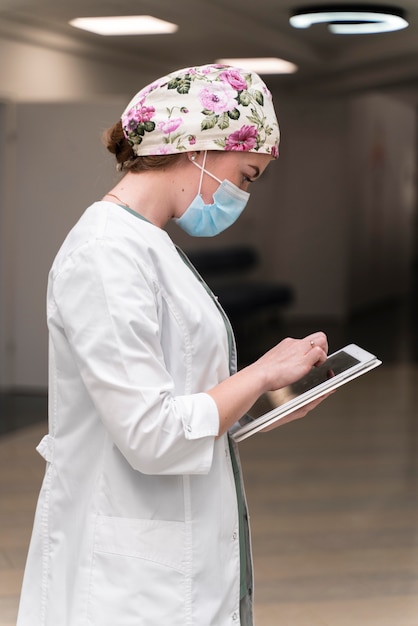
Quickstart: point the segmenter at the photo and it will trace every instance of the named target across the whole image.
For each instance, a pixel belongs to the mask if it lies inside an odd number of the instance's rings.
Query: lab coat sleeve
[[[85,387],[110,436],[133,468],[147,474],[203,474],[209,471],[212,461],[214,441],[219,429],[219,414],[214,400],[205,392],[175,394],[173,379],[166,367],[160,339],[161,327],[161,295],[152,270],[134,259],[117,243],[105,240],[96,240],[79,247],[50,278],[48,319],[51,333],[65,333]]]

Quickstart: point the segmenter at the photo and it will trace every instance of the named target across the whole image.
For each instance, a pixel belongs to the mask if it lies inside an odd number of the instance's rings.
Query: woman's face
[[[245,152],[224,152],[208,151],[205,165],[205,169],[222,181],[226,179],[231,182],[244,191],[248,191],[251,183],[259,179],[272,159],[270,155]],[[219,186],[219,183],[209,175],[203,173],[201,192],[204,202],[208,204],[213,203],[213,194]],[[204,152],[198,152],[195,157],[195,161],[201,166],[203,166]],[[195,175],[197,183],[196,192],[197,194],[201,173],[197,167],[191,166],[196,170]]]

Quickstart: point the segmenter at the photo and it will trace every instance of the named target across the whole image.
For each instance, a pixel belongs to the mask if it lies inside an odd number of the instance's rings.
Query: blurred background
[[[214,240],[194,241],[173,228],[172,235],[186,251],[249,245],[258,254],[251,276],[290,287],[293,298],[277,309],[282,319],[318,325],[346,323],[353,315],[403,298],[410,293],[417,238],[416,201],[416,115],[418,96],[418,7],[413,0],[401,2],[410,26],[395,32],[364,35],[335,35],[322,23],[300,30],[289,25],[289,15],[299,7],[293,0],[251,2],[247,0],[116,1],[100,0],[0,0],[0,388],[8,390],[43,391],[47,383],[47,346],[44,308],[46,281],[51,262],[65,234],[89,203],[100,197],[116,180],[114,163],[101,144],[101,132],[117,120],[128,101],[142,86],[171,70],[225,58],[278,57],[296,65],[297,70],[290,74],[262,74],[274,97],[282,134],[280,159],[269,170],[261,184],[254,186],[249,207],[236,225]],[[139,36],[102,36],[69,25],[75,17],[146,14],[179,26],[175,33]]]
[[[0,0],[0,430],[6,450],[14,440],[13,458],[8,458],[2,485],[12,509],[16,490],[23,489],[27,475],[18,486],[9,486],[13,459],[19,458],[19,440],[7,438],[32,422],[46,428],[47,350],[45,299],[48,270],[66,233],[90,203],[100,198],[118,180],[113,160],[101,143],[102,132],[119,118],[126,104],[140,88],[171,70],[225,59],[278,58],[294,64],[292,73],[261,72],[274,98],[282,135],[279,160],[270,166],[261,182],[252,187],[250,204],[236,224],[217,238],[196,241],[170,225],[170,235],[197,263],[210,285],[226,295],[237,334],[241,366],[286,335],[301,336],[320,328],[329,334],[331,352],[353,341],[383,358],[384,366],[329,400],[329,407],[314,424],[289,426],[282,440],[278,431],[270,440],[270,458],[260,443],[246,443],[242,454],[247,457],[249,497],[257,500],[260,473],[284,471],[291,491],[295,482],[317,478],[315,493],[345,457],[358,469],[359,441],[363,460],[375,451],[381,461],[391,458],[396,482],[397,506],[409,523],[408,550],[416,549],[416,469],[410,443],[415,441],[416,410],[418,222],[416,209],[418,70],[418,4],[413,0],[400,0],[398,13],[403,12],[409,26],[396,32],[344,35],[332,34],[325,23],[302,29],[292,27],[288,17],[301,7],[293,0],[49,0]],[[105,36],[76,28],[68,22],[76,17],[150,15],[176,26],[175,33],[120,36]],[[282,623],[296,625],[386,624],[383,614],[368,622],[361,610],[352,621],[308,612],[298,619],[296,608]],[[408,582],[394,593],[394,579],[406,581],[405,569],[376,592],[381,599],[391,593],[417,598],[418,568],[408,562]],[[360,518],[367,508],[370,531],[394,503],[389,497],[377,502],[372,518],[364,494],[353,505]],[[330,466],[319,468],[317,453],[323,460],[330,448],[306,452],[315,435],[323,443],[332,430]],[[321,588],[305,581],[303,602],[322,592],[343,566],[338,560]],[[393,610],[388,625],[418,624],[418,604],[408,614]],[[36,487],[27,503],[17,568],[21,567]],[[351,474],[356,485],[368,479],[343,467],[334,496],[325,497],[324,511]],[[276,464],[288,455],[305,461],[305,475]],[[360,419],[366,406],[373,406],[368,447],[364,447],[364,422]],[[274,523],[256,527],[255,549],[266,535],[276,536]],[[370,493],[389,479],[383,464],[370,483]],[[356,407],[355,434],[340,429]],[[260,624],[277,624],[277,616],[265,608]],[[258,501],[265,521],[275,508]],[[362,3],[336,2],[334,8],[368,6]],[[372,433],[387,434],[376,449]],[[314,9],[319,3],[303,0],[302,8]],[[0,542],[0,568],[12,558],[2,556]],[[339,431],[330,417],[339,414]],[[288,580],[287,592],[294,598],[294,588]],[[275,598],[273,591],[265,598],[268,606]],[[341,436],[353,446],[342,449]],[[296,578],[300,560],[292,561]],[[386,554],[386,563],[393,563],[392,554]],[[397,457],[392,459],[394,440]],[[395,399],[402,407],[389,404]]]

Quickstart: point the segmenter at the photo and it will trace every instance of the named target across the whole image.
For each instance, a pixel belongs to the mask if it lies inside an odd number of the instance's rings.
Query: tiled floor
[[[417,414],[418,392],[418,369],[415,365],[395,366],[387,365],[341,389],[306,419],[270,433],[255,437],[241,444],[252,521],[256,579],[256,606],[259,626],[418,626],[418,425]]]
[[[375,352],[385,361],[383,366],[341,389],[305,419],[266,434],[260,434],[240,444],[252,522],[256,588],[255,602],[257,626],[418,626],[418,350],[414,309],[409,303],[407,307],[398,305],[369,318],[363,316],[345,328],[327,328],[333,350],[351,340]],[[13,415],[26,415],[18,426],[33,415],[38,421],[45,411],[45,399],[37,398],[31,406],[29,398],[8,405],[8,432],[0,436],[0,626],[12,626],[15,622],[17,602],[35,504],[44,466],[34,449],[46,429],[43,421],[14,430]]]
[[[0,438],[0,626],[15,626],[17,605],[26,554],[37,497],[44,468],[44,462],[34,449],[45,429],[44,423],[29,426],[5,435]]]

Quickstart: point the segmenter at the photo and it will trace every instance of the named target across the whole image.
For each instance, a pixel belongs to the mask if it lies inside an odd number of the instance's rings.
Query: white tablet
[[[234,440],[239,442],[249,437],[307,404],[313,400],[333,390],[380,365],[381,361],[374,355],[354,344],[350,344],[334,353],[329,355],[326,361],[318,367],[314,367],[306,376],[289,386],[263,394],[253,406],[246,416],[240,420],[239,426],[231,430],[231,435]]]

